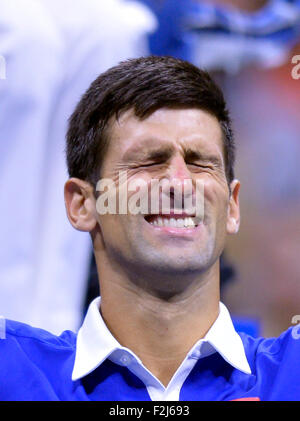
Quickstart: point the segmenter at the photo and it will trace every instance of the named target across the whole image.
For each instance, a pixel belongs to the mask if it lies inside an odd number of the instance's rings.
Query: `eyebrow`
[[[159,149],[154,149],[146,151],[139,148],[132,148],[127,151],[126,152],[123,157],[123,160],[127,161],[128,160],[136,159],[141,160],[145,160],[162,161],[167,160],[171,157],[173,152],[173,148],[171,146],[167,146],[161,147],[160,145]]]

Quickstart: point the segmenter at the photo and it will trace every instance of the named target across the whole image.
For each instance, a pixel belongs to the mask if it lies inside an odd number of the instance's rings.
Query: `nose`
[[[186,183],[187,185],[186,180],[191,180],[191,175],[186,163],[183,157],[181,156],[176,156],[171,161],[167,171],[166,177],[169,181],[170,185],[173,189],[179,188],[181,189]]]
[[[190,172],[183,157],[181,155],[179,156],[175,156],[171,161],[167,171],[167,177],[170,181],[173,180],[181,180],[183,181],[184,179],[191,178],[190,176]]]
[[[176,156],[171,161],[166,172],[165,177],[167,180],[163,194],[170,194],[171,204],[174,207],[184,207],[184,198],[187,200],[194,196],[193,185],[192,181],[191,174],[183,157],[181,156]]]

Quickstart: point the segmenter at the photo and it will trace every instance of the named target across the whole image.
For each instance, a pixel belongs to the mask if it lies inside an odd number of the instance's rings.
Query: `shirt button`
[[[195,350],[197,351],[194,351],[191,355],[192,358],[199,359],[201,356],[201,352],[199,350]]]
[[[125,366],[129,365],[131,361],[131,357],[128,357],[130,356],[124,354],[124,355],[121,356],[120,361],[120,362]]]

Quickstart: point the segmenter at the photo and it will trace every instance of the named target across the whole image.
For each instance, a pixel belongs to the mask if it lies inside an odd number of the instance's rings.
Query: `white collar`
[[[91,303],[88,309],[86,316],[77,336],[75,361],[72,374],[72,380],[77,380],[92,372],[108,358],[115,360],[114,354],[124,351],[134,356],[136,360],[142,364],[141,360],[129,349],[121,346],[108,329],[99,311],[100,307],[101,297],[97,297]],[[219,315],[216,320],[207,333],[204,338],[200,339],[192,348],[194,356],[196,350],[202,346],[206,341],[214,349],[208,353],[217,352],[230,364],[237,369],[247,374],[252,374],[246,357],[244,347],[241,339],[235,330],[229,313],[225,305],[220,302],[220,310]],[[199,352],[199,358],[201,357]]]

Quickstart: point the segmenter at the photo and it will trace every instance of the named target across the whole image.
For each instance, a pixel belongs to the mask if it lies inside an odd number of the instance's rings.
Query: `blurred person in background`
[[[299,141],[300,125],[299,115],[300,95],[299,81],[291,77],[292,63],[288,62],[280,67],[264,71],[257,69],[245,69],[233,79],[228,77],[225,87],[226,96],[234,117],[236,134],[239,146],[237,170],[245,187],[241,200],[241,207],[245,216],[241,225],[240,235],[237,242],[229,242],[227,251],[238,265],[239,282],[234,283],[226,292],[225,300],[235,313],[247,315],[256,315],[261,321],[262,332],[267,336],[277,335],[291,324],[294,315],[300,314],[300,291],[299,287],[300,277],[299,255],[300,251],[300,192],[299,171],[300,145]]]
[[[94,0],[38,0],[25,2],[0,0],[0,53],[6,60],[6,79],[0,81],[1,190],[0,194],[1,210],[0,235],[3,246],[0,251],[0,277],[1,281],[0,314],[58,333],[67,327],[74,330],[80,325],[91,255],[91,246],[88,237],[73,230],[68,222],[63,202],[63,187],[67,173],[64,156],[65,138],[67,120],[79,98],[97,75],[120,60],[148,53],[146,35],[155,29],[156,23],[154,16],[147,8],[139,3],[119,0],[98,1]]]
[[[46,172],[44,167],[47,156],[49,127],[56,100],[62,72],[63,52],[62,41],[52,20],[41,4],[33,0],[27,2],[0,0],[0,54],[5,58],[6,68],[6,78],[0,81],[0,177],[1,181],[0,196],[1,209],[0,230],[1,247],[0,252],[0,280],[1,284],[0,305],[0,313],[7,317],[22,318],[38,325],[38,320],[31,317],[32,313],[39,304],[38,291],[43,283],[37,276],[37,271],[40,242],[40,229],[42,225],[42,201]]]
[[[236,74],[239,70],[252,65],[263,68],[270,68],[281,65],[287,61],[290,51],[296,44],[300,34],[300,0],[187,0],[183,1],[171,0],[139,0],[143,3],[151,7],[157,18],[159,24],[157,29],[149,38],[150,49],[152,54],[161,55],[170,55],[187,60],[210,71],[219,71],[228,74]]]

